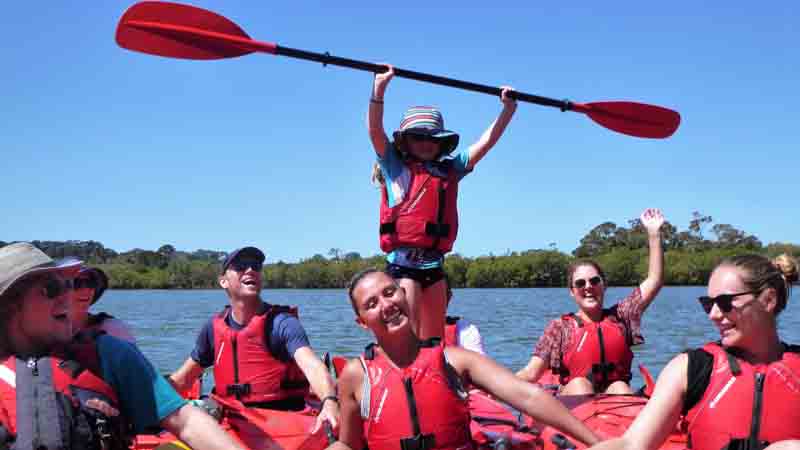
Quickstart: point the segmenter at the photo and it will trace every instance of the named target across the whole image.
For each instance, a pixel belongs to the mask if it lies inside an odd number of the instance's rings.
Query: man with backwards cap
[[[333,382],[327,369],[312,349],[304,329],[298,320],[296,308],[268,304],[261,299],[264,253],[255,247],[243,247],[228,254],[223,262],[218,282],[228,295],[229,303],[222,311],[213,315],[199,332],[195,348],[183,365],[170,376],[176,388],[182,391],[190,388],[206,367],[214,366],[215,392],[219,396],[238,399],[246,405],[260,408],[284,410],[300,410],[304,408],[309,386],[322,401],[314,432],[327,420],[334,428],[338,426],[339,408]]]
[[[89,313],[89,308],[99,300],[108,287],[109,281],[105,273],[100,268],[81,266],[80,270],[74,281],[74,290],[72,307],[70,313],[75,333],[85,330],[90,331],[101,331],[129,342],[136,344],[135,337],[126,323],[104,312],[95,314]]]
[[[237,449],[241,448],[211,417],[199,409],[187,404],[158,373],[134,345],[105,334],[93,337],[83,333],[74,339],[70,311],[73,293],[73,281],[80,269],[80,260],[72,259],[55,261],[29,243],[16,243],[0,248],[0,349],[4,359],[0,365],[0,448],[28,449],[85,448],[127,449],[129,430],[140,433],[151,427],[164,427],[194,449]]]

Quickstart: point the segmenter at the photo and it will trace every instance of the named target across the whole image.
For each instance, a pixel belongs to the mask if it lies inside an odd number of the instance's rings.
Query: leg
[[[409,309],[409,319],[415,334],[419,337],[420,335],[420,324],[419,320],[420,314],[420,303],[423,299],[423,291],[420,283],[410,278],[400,278],[396,280],[400,286],[406,290],[406,298]]]
[[[587,378],[583,377],[578,377],[580,378],[575,378],[568,382],[560,391],[560,395],[585,395],[594,394],[594,390],[592,384]]]
[[[617,381],[612,383],[605,391],[605,393],[610,394],[624,394],[629,395],[634,394],[630,387],[626,382],[622,381]]]
[[[445,280],[440,280],[431,285],[421,290],[421,297],[418,301],[417,310],[419,314],[417,317],[418,321],[418,337],[421,339],[428,339],[434,337],[438,337],[443,338],[444,334],[445,319],[447,307],[446,288]]]

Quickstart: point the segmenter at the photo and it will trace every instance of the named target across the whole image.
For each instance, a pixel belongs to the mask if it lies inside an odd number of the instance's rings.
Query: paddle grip
[[[318,62],[324,65],[332,65],[350,68],[375,73],[382,73],[387,71],[386,65],[377,64],[330,55],[329,53],[318,53],[276,45],[274,54]],[[404,69],[394,68],[396,76],[430,83],[498,96],[501,94],[501,88],[445,77]],[[520,92],[514,91],[509,95],[516,100],[558,108],[564,111],[572,109],[571,102]]]

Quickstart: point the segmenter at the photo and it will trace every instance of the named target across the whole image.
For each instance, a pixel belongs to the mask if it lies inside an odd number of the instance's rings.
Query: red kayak
[[[329,444],[330,438],[323,429],[314,434],[310,433],[315,424],[318,411],[310,407],[298,412],[271,410],[247,407],[237,400],[223,399],[211,393],[210,400],[200,401],[218,421],[223,429],[245,448],[255,450],[324,450]],[[166,430],[150,434],[136,435],[130,447],[134,450],[186,450],[190,448]],[[201,385],[198,381],[189,391],[180,393],[187,399],[196,400],[200,397]]]

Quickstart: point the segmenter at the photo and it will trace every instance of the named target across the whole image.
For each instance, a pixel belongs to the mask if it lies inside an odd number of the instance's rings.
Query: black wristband
[[[383,104],[384,103],[383,99],[378,99],[374,97],[371,97],[370,100],[371,103],[379,104]]]
[[[320,407],[320,411],[324,406],[325,402],[329,400],[335,401],[338,405],[339,401],[339,400],[337,396],[333,395],[328,395],[330,396],[327,396],[322,399],[321,400]]]

